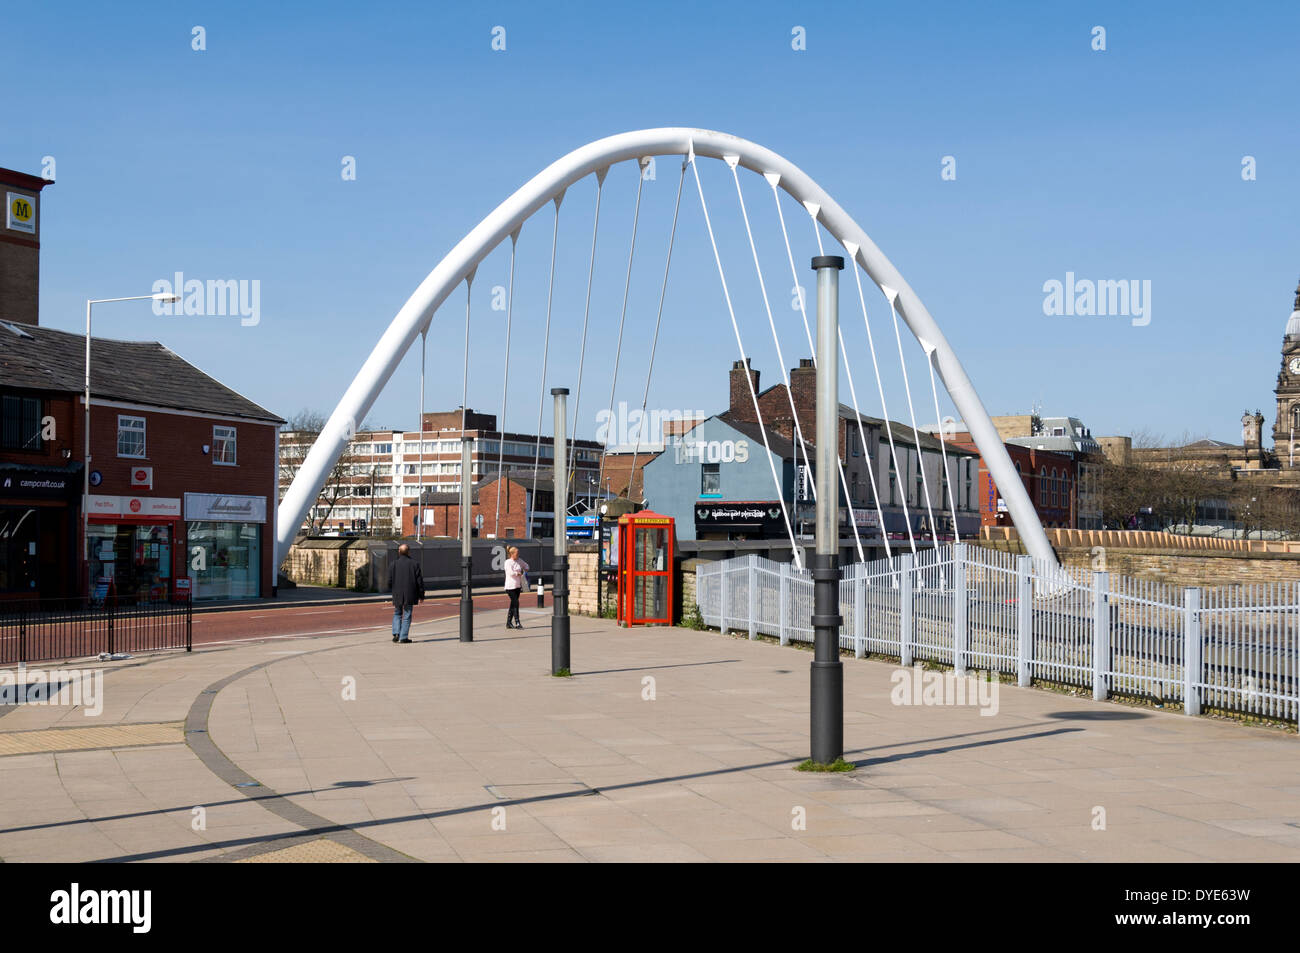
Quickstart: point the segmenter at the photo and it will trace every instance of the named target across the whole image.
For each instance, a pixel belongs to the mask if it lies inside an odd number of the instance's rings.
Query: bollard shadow
[[[583,671],[576,671],[572,673],[572,677],[590,675],[635,672],[665,669],[734,663],[739,663],[740,659],[727,659],[703,662],[671,664],[633,667],[607,670]]]

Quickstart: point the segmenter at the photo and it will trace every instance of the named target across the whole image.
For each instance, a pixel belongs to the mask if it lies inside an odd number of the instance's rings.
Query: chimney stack
[[[753,369],[749,358],[745,358],[743,362],[739,360],[734,361],[730,374],[730,395],[729,412],[731,416],[742,421],[757,422],[754,406],[754,401],[750,391],[750,384],[746,380],[746,374],[751,382],[754,396],[759,393],[759,372]]]

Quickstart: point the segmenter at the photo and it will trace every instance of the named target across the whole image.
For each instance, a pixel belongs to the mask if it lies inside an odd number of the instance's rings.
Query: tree
[[[317,532],[328,520],[333,510],[341,499],[354,495],[355,480],[359,477],[370,477],[371,464],[364,461],[357,449],[357,443],[354,439],[349,441],[330,471],[313,507],[308,512],[305,527],[309,535]],[[289,419],[280,431],[279,480],[281,500],[304,463],[309,452],[327,423],[327,417],[317,411],[304,409]],[[375,429],[368,421],[359,428],[363,431]]]

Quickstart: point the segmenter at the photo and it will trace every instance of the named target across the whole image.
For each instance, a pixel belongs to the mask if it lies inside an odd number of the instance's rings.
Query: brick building
[[[197,600],[269,595],[276,577],[273,563],[276,478],[276,433],[282,420],[211,378],[159,343],[92,339],[89,495],[86,499],[86,543],[81,544],[84,467],[84,335],[0,321],[0,408],[2,412],[0,459],[0,596],[50,596],[89,592],[101,580],[122,599],[166,599],[177,593],[176,579],[187,579]]]
[[[39,260],[41,233],[41,193],[52,181],[7,169],[0,169],[0,193],[5,199],[5,209],[0,224],[0,319],[26,325],[38,325],[39,307]]]
[[[1005,448],[1044,528],[1079,529],[1080,461],[1071,453],[1044,450],[1006,442]],[[991,476],[984,460],[980,455],[978,496],[981,526],[1013,526],[1003,498]],[[969,432],[962,431],[948,435],[949,444],[979,452]]]
[[[531,488],[535,460],[541,473],[548,474],[553,450],[553,437],[497,430],[497,415],[465,410],[462,430],[462,409],[422,414],[422,431],[359,431],[346,449],[307,516],[307,531],[373,531],[415,536],[422,493],[429,497],[451,495],[457,503],[460,483],[462,435],[471,439],[471,479],[476,486],[500,472],[528,474],[522,481]],[[602,495],[595,487],[600,467],[600,443],[588,440],[570,440],[573,451],[571,489],[583,508]],[[283,431],[280,446],[280,492],[283,496],[314,439],[315,433]],[[518,525],[518,536],[546,537],[551,531],[553,516],[549,506],[533,508],[531,534]],[[430,534],[426,518],[420,534]],[[550,476],[538,477],[549,486]],[[483,532],[493,532],[489,523]]]
[[[471,487],[471,535],[477,537],[506,538],[527,538],[530,515],[540,511],[550,518],[553,498],[551,472],[539,470],[536,478],[537,494],[533,499],[533,471],[511,471],[503,478],[492,477]],[[415,516],[422,511],[424,519],[423,535],[427,537],[458,537],[460,533],[460,492],[425,492],[422,510],[412,506],[404,509],[403,536],[415,536]],[[550,537],[550,531],[538,534],[536,538]]]

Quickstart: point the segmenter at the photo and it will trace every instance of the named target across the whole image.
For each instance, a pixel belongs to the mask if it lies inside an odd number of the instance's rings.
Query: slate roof
[[[91,397],[206,413],[216,416],[247,419],[279,424],[285,421],[216,380],[158,342],[132,342],[92,337],[91,356]],[[0,384],[17,388],[76,393],[84,391],[85,369],[85,335],[43,327],[0,321]]]

